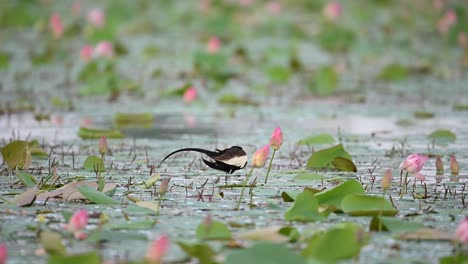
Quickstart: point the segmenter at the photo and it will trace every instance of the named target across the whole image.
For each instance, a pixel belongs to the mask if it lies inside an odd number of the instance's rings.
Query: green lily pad
[[[302,139],[297,142],[298,145],[310,145],[329,144],[333,144],[335,141],[332,135],[325,133],[321,134],[320,134],[312,136]]]
[[[361,194],[365,193],[364,189],[359,181],[355,180],[356,179],[352,179],[344,182],[338,185],[331,189],[325,190],[320,192],[315,195],[321,207],[322,206],[329,206],[336,211],[342,211],[342,200],[347,196],[351,194]]]
[[[296,176],[295,176],[294,180],[297,181],[320,181],[325,179],[326,177],[323,176],[318,174],[306,173],[301,173]]]
[[[245,249],[234,252],[227,256],[225,263],[228,264],[248,263],[263,264],[287,263],[290,264],[305,264],[305,260],[298,254],[284,245],[264,242],[256,244],[250,248]]]
[[[270,66],[266,71],[267,74],[272,81],[276,83],[283,84],[287,83],[290,80],[291,76],[291,72],[289,68],[282,66]]]
[[[356,38],[354,32],[348,29],[333,23],[328,23],[323,25],[322,24],[322,29],[318,36],[318,41],[321,47],[329,51],[336,52],[345,52],[351,48],[354,43]]]
[[[56,232],[54,232],[44,231],[40,233],[40,239],[41,243],[45,250],[49,255],[58,256],[65,256],[66,254],[66,249],[63,243],[62,238],[60,234]]]
[[[143,229],[147,230],[152,228],[156,223],[157,221],[153,219],[149,220],[135,221],[130,221],[122,223],[116,224],[111,224],[107,225],[107,228],[111,230],[138,230]]]
[[[340,171],[357,172],[357,168],[355,164],[350,160],[345,158],[339,157],[335,157],[331,162],[336,169]]]
[[[374,216],[371,221],[369,229],[373,231],[377,231],[381,228],[382,231],[389,231],[393,233],[411,232],[422,228],[425,226],[421,223],[417,222],[407,221],[393,217],[378,217]]]
[[[455,133],[451,132],[450,130],[440,129],[438,130],[437,130],[428,135],[427,137],[435,143],[438,144],[443,144],[452,143],[456,140],[456,136]]]
[[[27,141],[20,140],[16,140],[9,143],[1,149],[1,152],[3,159],[6,163],[9,169],[14,169],[18,167],[20,169],[27,169],[30,165],[32,159],[31,154],[29,150],[29,145]]]
[[[207,264],[212,263],[216,263],[214,260],[216,253],[210,246],[204,243],[196,243],[192,244],[180,241],[177,241],[177,243],[180,247],[186,254],[199,260],[199,263],[205,263]]]
[[[150,178],[145,181],[143,181],[143,188],[148,189],[152,188],[160,178],[160,174],[159,173],[155,173],[151,175]]]
[[[331,162],[337,157],[345,158],[352,161],[352,159],[348,152],[344,149],[342,143],[337,145],[329,148],[324,149],[314,152],[308,160],[307,164],[307,168],[312,169],[319,170],[329,168],[327,169],[333,168],[337,168]]]
[[[259,103],[249,98],[243,98],[236,96],[238,95],[230,94],[226,94],[219,97],[218,101],[220,104],[229,105],[234,105],[236,106],[241,105],[252,106],[256,106],[260,105]]]
[[[117,129],[97,129],[84,127],[80,127],[78,134],[80,138],[85,139],[100,139],[102,136],[106,136],[108,139],[113,138],[122,138],[125,136]]]
[[[0,69],[4,69],[8,68],[9,63],[10,59],[11,56],[9,54],[2,51],[0,51]]]
[[[297,196],[292,206],[285,214],[285,221],[299,221],[303,222],[316,221],[325,218],[326,214],[319,213],[319,204],[317,199],[312,192],[308,191],[309,190],[305,190]]]
[[[409,74],[409,72],[408,68],[400,64],[389,64],[382,69],[377,77],[381,80],[388,81],[399,81],[403,80],[407,78]]]
[[[198,226],[196,230],[196,236],[198,239],[207,240],[230,240],[232,237],[231,233],[227,225],[219,221],[212,220],[207,224],[205,221],[198,225]]]
[[[97,204],[101,204],[116,205],[120,204],[120,202],[116,200],[115,200],[103,193],[98,191],[95,189],[88,186],[81,186],[79,187],[78,188],[79,192],[90,201]]]
[[[395,216],[398,212],[384,197],[378,196],[374,196],[363,194],[349,194],[342,200],[341,205],[343,212],[353,216],[376,216],[380,215],[387,216]]]
[[[312,81],[309,85],[309,89],[315,94],[319,96],[331,96],[335,92],[339,79],[339,77],[335,70],[332,66],[325,66],[318,69],[314,75],[314,79]]]
[[[101,262],[101,258],[98,252],[88,252],[86,253],[70,255],[63,256],[65,255],[49,255],[49,257],[47,263],[50,264],[61,264],[65,263],[70,264],[80,264],[84,263],[91,264],[100,264]]]
[[[85,163],[83,165],[84,169],[92,171],[98,171],[105,172],[106,170],[103,162],[101,158],[97,156],[93,155],[92,156],[88,156],[84,162]]]
[[[415,118],[422,119],[430,119],[434,117],[435,116],[434,113],[425,111],[415,111],[413,114]]]
[[[153,124],[153,115],[150,113],[117,113],[115,116],[115,122],[118,127],[127,126],[140,126],[151,127]]]
[[[358,256],[362,247],[367,243],[367,238],[364,232],[359,225],[352,223],[345,223],[332,228],[323,232],[315,234],[310,240],[306,248],[303,250],[302,254],[309,262],[307,263],[337,263],[342,260],[354,258]]]

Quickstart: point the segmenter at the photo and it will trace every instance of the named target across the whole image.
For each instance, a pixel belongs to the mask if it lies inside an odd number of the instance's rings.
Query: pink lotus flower
[[[384,174],[381,181],[381,186],[384,191],[388,190],[390,188],[393,176],[392,175],[392,171],[391,169],[387,169]]]
[[[256,151],[253,155],[253,159],[252,166],[258,168],[260,168],[264,166],[269,154],[269,145],[266,145]]]
[[[89,217],[88,216],[88,212],[85,210],[80,210],[76,212],[75,212],[70,219],[68,224],[65,225],[65,229],[73,233],[74,233],[75,237],[76,238],[81,240],[86,238],[86,234],[82,231],[86,226],[88,222]]]
[[[92,59],[93,53],[93,47],[90,45],[86,45],[82,47],[80,51],[80,56],[83,61],[88,62]]]
[[[452,176],[453,175],[458,175],[460,170],[459,164],[454,154],[453,153],[450,157],[450,164],[449,164]]]
[[[160,264],[164,256],[168,249],[169,245],[169,239],[167,235],[162,235],[157,238],[157,239],[153,241],[147,251],[145,258],[146,262],[152,264]]]
[[[8,256],[8,253],[7,248],[5,244],[0,244],[0,264],[5,264],[7,260]]]
[[[106,136],[102,136],[100,140],[99,139],[98,149],[100,153],[101,154],[103,155],[107,153],[108,151],[108,145]]]
[[[192,86],[191,86],[184,92],[183,96],[184,100],[186,103],[190,103],[196,99],[197,95],[197,90]]]
[[[217,37],[211,37],[208,41],[207,45],[207,49],[208,53],[217,53],[219,51],[221,44],[221,42],[219,38]]]
[[[98,43],[97,44],[94,49],[94,54],[98,57],[111,58],[114,56],[114,52],[112,43],[108,41],[102,41]]]
[[[336,20],[342,13],[342,7],[340,3],[336,2],[330,2],[325,6],[323,10],[323,14],[328,20],[332,21],[336,21]]]
[[[275,150],[279,150],[283,142],[283,134],[281,129],[279,125],[274,131],[270,139],[270,146]]]
[[[101,28],[104,26],[105,22],[105,13],[100,9],[94,9],[90,11],[89,10],[87,17],[87,19],[89,23],[97,28]]]
[[[448,10],[442,18],[438,21],[437,26],[438,29],[441,34],[446,34],[450,29],[456,22],[457,20],[457,16],[454,10]]]
[[[278,14],[282,11],[282,7],[280,3],[277,1],[270,1],[266,3],[266,7],[265,7],[267,11],[268,12],[273,15],[277,15]]]
[[[53,13],[49,20],[49,28],[56,39],[60,38],[63,34],[64,30],[64,28],[60,15],[57,13]]]
[[[459,224],[456,230],[456,234],[455,235],[457,240],[462,243],[464,244],[468,244],[468,219],[466,216]]]
[[[409,173],[410,174],[415,174],[419,172],[427,161],[428,161],[429,157],[419,154],[411,154],[400,164],[399,168]]]

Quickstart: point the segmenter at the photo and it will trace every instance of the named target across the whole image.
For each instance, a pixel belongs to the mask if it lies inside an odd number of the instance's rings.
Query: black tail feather
[[[198,148],[183,148],[172,152],[165,157],[160,163],[158,166],[159,168],[163,162],[168,158],[174,154],[181,152],[188,151],[192,151],[202,153],[212,158],[217,156],[220,153]],[[206,162],[208,162],[204,160],[206,164],[211,167],[215,169],[219,169],[211,166],[207,163]],[[213,163],[214,166],[216,166],[217,165]]]

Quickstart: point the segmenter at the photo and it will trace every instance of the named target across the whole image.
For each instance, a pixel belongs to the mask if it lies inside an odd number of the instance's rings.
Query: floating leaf
[[[318,41],[322,48],[330,51],[337,52],[344,52],[350,49],[353,44],[354,44],[355,40],[355,36],[354,32],[350,30],[334,24],[328,23],[323,25],[321,31],[318,36]]]
[[[154,220],[144,220],[140,221],[130,221],[118,224],[111,224],[106,227],[112,230],[122,230],[120,229],[129,230],[136,230],[143,229],[147,230],[152,228],[156,223],[158,221]]]
[[[148,201],[139,201],[135,203],[137,206],[145,208],[150,210],[156,213],[160,212],[159,211],[159,205],[156,203],[155,203]]]
[[[437,144],[445,144],[454,142],[456,139],[456,135],[452,132],[450,130],[440,129],[433,132],[427,136],[428,138]]]
[[[415,118],[422,119],[429,119],[434,117],[435,116],[434,113],[430,112],[422,111],[416,111],[413,113]]]
[[[289,191],[287,192],[283,191],[281,194],[282,198],[284,202],[293,202],[297,196],[298,196],[300,192],[293,192]]]
[[[314,194],[307,190],[305,190],[297,196],[293,205],[285,214],[285,220],[288,221],[302,221],[300,222],[316,221],[324,218],[326,215],[319,213],[318,201]]]
[[[266,71],[267,74],[272,81],[276,83],[283,84],[287,83],[290,80],[291,76],[291,72],[289,69],[289,68],[282,66],[270,66]]]
[[[37,141],[39,140],[33,140],[28,143],[29,150],[31,154],[31,156],[38,157],[48,157],[48,153],[47,153],[42,149],[40,143]]]
[[[65,256],[66,254],[66,249],[63,243],[62,238],[60,234],[55,232],[44,231],[40,233],[40,239],[41,243],[45,250],[49,255],[60,256]]]
[[[281,228],[277,227],[266,227],[268,228],[257,229],[244,232],[239,234],[238,237],[242,239],[256,241],[266,241],[276,243],[284,243],[290,241],[289,234],[284,235],[279,232]]]
[[[226,94],[219,97],[218,101],[220,104],[229,105],[243,105],[256,106],[260,105],[259,103],[249,98],[242,98],[237,96],[233,94]]]
[[[84,162],[85,163],[83,165],[84,169],[92,171],[98,171],[105,172],[106,170],[103,162],[101,158],[97,156],[93,155],[92,156],[88,156]]]
[[[325,177],[321,175],[317,174],[307,173],[302,173],[295,176],[294,180],[297,181],[320,181],[325,179]]]
[[[453,108],[454,111],[468,111],[468,104],[456,103],[454,103],[452,108]]]
[[[88,186],[82,186],[78,187],[79,192],[85,197],[92,202],[98,204],[103,204],[116,205],[120,204],[120,202],[116,200],[115,200],[103,193],[98,191],[95,189]]]
[[[36,185],[37,181],[34,176],[28,173],[22,171],[18,171],[16,174],[16,175],[20,180],[26,187],[32,187]]]
[[[401,233],[403,234],[398,235],[398,238],[404,240],[414,240],[418,241],[422,240],[433,241],[452,241],[454,236],[450,233],[443,231],[431,228],[422,228],[412,232]]]
[[[210,220],[209,223],[203,222],[199,224],[196,230],[196,236],[198,239],[207,240],[228,240],[232,238],[231,232],[230,231],[226,224],[223,223],[219,221],[214,220]]]
[[[47,263],[50,264],[64,264],[62,263],[70,264],[80,264],[84,263],[89,264],[100,264],[101,260],[100,255],[96,252],[89,252],[85,253],[72,255],[65,255],[67,256],[59,255],[49,255],[49,257]]]
[[[381,80],[388,81],[399,81],[403,80],[407,78],[409,74],[408,68],[399,64],[389,64],[382,69],[377,77]]]
[[[314,152],[308,160],[307,164],[307,168],[312,169],[317,169],[334,168],[332,162],[335,157],[339,157],[349,159],[347,160],[352,160],[352,159],[348,152],[344,149],[342,144],[338,144],[338,145],[328,148],[324,149]]]
[[[108,138],[122,138],[124,137],[122,133],[117,129],[96,129],[84,127],[80,127],[78,134],[80,138],[85,139],[99,139],[103,136],[105,136]]]
[[[407,221],[393,217],[373,217],[370,224],[370,228],[369,229],[373,231],[377,231],[381,228],[382,231],[389,231],[395,233],[408,232],[415,231],[424,227],[423,223]]]
[[[118,127],[127,126],[137,126],[150,127],[152,126],[154,121],[153,119],[153,115],[150,113],[117,113],[115,116],[115,122]]]
[[[294,264],[305,264],[305,260],[298,254],[292,250],[283,245],[270,243],[259,243],[249,248],[245,249],[234,252],[227,256],[225,264],[251,263],[262,264],[283,263]]]
[[[160,178],[160,173],[153,173],[148,180],[144,181],[143,182],[143,186],[145,189],[149,189],[153,187]]]
[[[325,66],[320,68],[315,72],[313,81],[309,85],[309,89],[315,94],[319,96],[329,96],[334,93],[339,80],[339,77],[332,66]]]
[[[35,186],[28,189],[24,192],[9,200],[12,203],[16,204],[16,205],[21,207],[25,206],[29,206],[33,204],[36,199],[36,195],[39,189]]]
[[[336,169],[340,171],[357,172],[357,168],[355,164],[350,160],[345,158],[339,157],[335,157],[331,162]]]
[[[79,192],[78,188],[82,186],[87,186],[96,190],[100,187],[96,182],[88,182],[82,181],[84,182],[72,182],[65,185],[55,190],[48,192],[44,192],[38,195],[37,200],[42,200],[44,201],[51,198],[56,198],[60,197],[66,201],[71,201],[75,200],[86,199],[86,197]],[[117,185],[114,183],[106,183],[103,188],[102,192],[109,196],[111,196],[115,193]]]
[[[127,241],[133,241],[137,240],[142,241],[146,241],[148,240],[147,235],[134,232],[129,232],[110,230],[95,230],[97,231],[92,232],[88,238],[87,237],[86,241],[97,243],[95,242],[116,242],[121,243]]]
[[[338,261],[357,257],[360,253],[361,247],[367,243],[367,239],[364,232],[359,225],[351,223],[346,223],[322,232],[315,234],[310,240],[306,248],[303,250],[302,255],[309,260],[309,263],[337,263]]]
[[[212,263],[216,263],[214,260],[216,253],[209,245],[203,243],[199,243],[191,244],[180,241],[177,241],[177,243],[186,254],[199,260],[199,263],[205,264]]]
[[[9,63],[10,59],[11,56],[9,54],[2,51],[0,51],[0,69],[4,69],[8,68]]]
[[[301,235],[297,229],[297,228],[289,226],[285,226],[278,230],[278,233],[284,236],[286,236],[288,237],[290,242],[295,242],[299,240],[301,236]]]
[[[468,255],[464,255],[463,253],[456,253],[453,255],[440,258],[438,263],[441,264],[459,264],[468,263]]]
[[[365,192],[360,182],[354,179],[351,179],[338,185],[331,189],[320,192],[315,195],[321,207],[322,206],[331,206],[333,210],[341,211],[342,207],[342,201],[347,195],[354,194],[361,194]]]
[[[296,143],[299,145],[310,145],[329,144],[333,144],[335,140],[334,140],[333,136],[329,134],[324,133],[322,134],[317,134],[319,135],[312,136],[302,139]]]
[[[376,216],[380,215],[387,216],[395,216],[398,212],[384,197],[378,196],[374,196],[363,194],[349,194],[342,200],[341,207],[344,213],[355,216]]]
[[[20,169],[26,169],[30,166],[31,162],[31,154],[29,150],[29,146],[27,141],[17,140],[18,141],[13,141],[8,144],[1,149],[1,152],[3,159],[6,163],[9,169],[14,169],[18,167]]]

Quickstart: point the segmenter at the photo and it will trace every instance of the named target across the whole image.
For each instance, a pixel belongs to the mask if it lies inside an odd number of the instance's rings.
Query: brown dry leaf
[[[275,243],[283,243],[289,241],[289,237],[280,234],[279,231],[282,227],[270,227],[266,228],[247,231],[242,233],[237,236],[238,238],[246,240],[261,241],[267,241]]]
[[[431,228],[423,228],[416,231],[403,233],[396,237],[400,238],[398,239],[407,240],[435,240],[450,241],[453,239],[453,235],[444,231],[439,230]]]
[[[26,191],[11,199],[10,200],[10,201],[18,206],[29,206],[34,203],[34,202],[36,199],[36,193],[37,193],[39,189],[35,186],[26,190]]]
[[[38,195],[37,199],[43,201],[41,200],[46,200],[52,198],[56,198],[60,197],[64,200],[69,202],[75,200],[86,199],[77,189],[82,186],[88,186],[97,189],[99,185],[94,182],[87,182],[81,181],[83,182],[72,182],[65,185],[53,191],[49,192],[45,192],[39,195]],[[108,192],[116,188],[118,186],[114,183],[106,183],[103,189],[104,193]]]
[[[159,205],[156,203],[155,203],[148,201],[139,201],[135,204],[141,207],[149,209],[155,212],[159,212]]]

